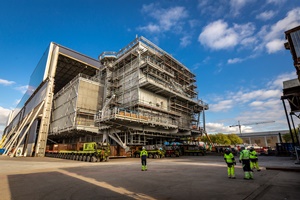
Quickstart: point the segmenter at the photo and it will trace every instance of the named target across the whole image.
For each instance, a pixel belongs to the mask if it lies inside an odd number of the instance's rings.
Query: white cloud
[[[204,28],[201,34],[199,35],[198,40],[200,43],[213,49],[224,49],[228,48],[233,47],[238,44],[238,34],[232,29],[234,28],[229,28],[227,23],[222,20],[218,20],[209,24],[205,27]]]
[[[251,47],[253,46],[253,45],[257,43],[257,38],[255,37],[246,37],[248,38],[243,38],[240,43],[243,47],[248,47],[246,46]]]
[[[228,59],[227,63],[230,64],[234,64],[243,62],[243,59],[239,58],[235,58],[231,59]]]
[[[143,31],[148,31],[152,33],[160,32],[161,31],[160,26],[153,24],[149,24],[146,26],[138,28]]]
[[[279,105],[283,104],[280,102],[282,101],[277,100],[279,99],[271,98],[273,99],[270,99],[266,101],[254,101],[249,104],[249,106],[254,107],[252,108],[263,109],[261,108],[268,109],[273,109]]]
[[[234,128],[227,126],[222,123],[206,123],[206,128],[208,133],[212,134],[213,133],[232,133],[236,132],[236,128]]]
[[[211,104],[210,107],[210,111],[215,112],[223,112],[227,111],[233,107],[233,102],[234,104],[233,100],[223,100],[221,101],[220,101],[216,104]]]
[[[235,24],[231,27],[225,22],[222,20],[218,20],[211,23],[204,27],[198,38],[198,40],[201,44],[209,47],[209,48],[217,50],[231,48],[237,45],[242,41],[248,38],[251,38],[254,32],[255,28],[253,24],[252,23],[240,24]]]
[[[211,18],[218,19],[222,17],[224,17],[224,13],[227,12],[226,15],[228,12],[228,10],[230,5],[228,4],[228,0],[213,0],[215,1],[207,0],[198,0],[197,10],[198,9],[200,13],[200,15],[205,15],[210,17]],[[212,14],[213,12],[213,16]]]
[[[183,19],[187,18],[188,14],[187,10],[183,7],[179,6],[173,7],[166,9],[161,8],[158,4],[150,4],[148,5],[143,5],[142,12],[150,16],[156,20],[158,22],[154,23],[152,22],[145,26],[138,27],[138,29],[144,31],[148,31],[152,33],[162,32],[169,31],[173,29],[179,30],[184,22]]]
[[[0,106],[0,126],[5,126],[7,121],[7,118],[11,110],[9,109],[4,108]]]
[[[261,20],[266,21],[272,18],[273,18],[273,17],[276,13],[274,11],[270,10],[271,11],[266,11],[261,13],[256,16],[256,19],[260,19]]]
[[[254,101],[248,105],[250,105],[251,106],[256,107],[260,106],[258,107],[263,106],[264,102],[260,101]]]
[[[200,21],[193,19],[188,21],[191,28],[194,28],[200,25]]]
[[[282,102],[278,99],[272,98],[274,99],[271,99],[265,102],[264,104],[265,106],[271,108],[269,109],[273,109],[279,106],[281,107],[282,106]]]
[[[288,12],[285,18],[282,19],[273,25],[269,27],[265,26],[261,29],[260,34],[263,35],[263,39],[265,44],[265,46],[268,51],[268,53],[273,53],[284,49],[284,45],[283,47],[284,42],[283,37],[284,39],[284,32],[299,25],[300,23],[300,7],[298,7]]]
[[[231,124],[233,127],[228,126],[223,123],[206,123],[206,129],[209,134],[222,133],[234,133],[239,134],[239,127],[233,125],[238,125],[236,124]],[[241,125],[241,132],[244,133],[253,132],[253,128],[251,126],[247,126]]]
[[[238,102],[240,102],[245,103],[253,100],[254,99],[261,100],[265,100],[271,98],[275,98],[279,99],[282,94],[281,90],[277,89],[278,90],[266,89],[261,89],[259,90],[255,90],[250,92],[246,92],[244,93],[240,91],[232,97]]]
[[[227,60],[227,64],[234,64],[244,62],[249,59],[253,59],[257,57],[259,55],[255,53],[253,54],[252,54],[246,57],[242,58],[235,58],[229,59]]]
[[[198,0],[198,8],[201,8],[207,6],[209,2],[209,0]]]
[[[284,3],[287,1],[285,0],[267,0],[267,3],[271,3],[279,5]]]
[[[255,26],[251,23],[248,23],[244,24],[234,24],[233,28],[236,33],[238,33],[239,37],[244,38],[246,38],[252,35],[253,35],[253,34],[255,30]]]
[[[231,14],[232,12],[234,16],[238,15],[240,14],[240,10],[244,7],[247,6],[245,5],[254,1],[252,0],[230,0]]]
[[[286,15],[286,17],[278,21],[272,25],[268,25],[262,26],[259,32],[255,34],[255,27],[253,23],[238,24],[234,24],[231,26],[226,22],[222,20],[218,20],[210,23],[204,27],[202,31],[199,35],[198,40],[201,44],[215,50],[228,49],[233,48],[239,46],[243,48],[254,48],[253,50],[257,53],[264,49],[270,54],[275,53],[279,51],[284,49],[284,33],[285,31],[300,25],[300,7],[290,10]],[[266,19],[273,16],[276,13],[272,11],[267,11],[257,16]],[[240,58],[241,60],[232,59],[228,60],[228,64],[232,64],[238,62],[244,61],[249,58]],[[240,4],[241,5],[248,2],[241,1]]]
[[[6,86],[11,85],[15,83],[14,81],[10,81],[2,79],[0,79],[0,85],[5,85]]]
[[[186,35],[187,36],[183,36],[180,40],[180,46],[185,47],[189,45],[190,43],[191,45],[191,37]]]
[[[284,113],[284,109],[280,98],[282,95],[282,83],[284,80],[288,80],[292,79],[296,77],[296,73],[294,72],[292,73],[288,73],[282,74],[274,78],[274,80],[267,82],[266,87],[256,90],[249,91],[241,90],[236,92],[232,92],[218,96],[213,96],[213,102],[211,103],[208,102],[210,107],[209,112],[218,112],[221,116],[223,112],[226,116],[228,112],[232,113],[238,111],[239,114],[232,119],[232,116],[229,115],[227,119],[221,123],[217,122],[211,123],[207,123],[206,127],[208,132],[211,133],[221,132],[226,133],[238,132],[238,129],[236,127],[228,128],[235,121],[241,121],[241,124],[245,124],[250,123],[266,121],[275,121],[275,123],[271,126],[276,129],[287,129],[287,124]],[[248,126],[242,125],[242,132],[248,132],[259,131],[261,130],[266,131],[263,126],[259,127],[259,126],[246,125]],[[229,125],[224,125],[225,121]]]
[[[28,85],[23,86],[17,87],[15,89],[19,91],[23,94],[25,94],[28,89]]]
[[[267,52],[270,54],[278,51],[284,49],[284,46],[285,40],[282,40],[276,39],[274,40],[273,40],[267,43],[266,46]]]
[[[283,82],[289,80],[297,78],[297,75],[295,71],[289,73],[285,73],[278,76],[273,80],[269,82],[268,82],[267,86],[270,88],[275,89],[273,88],[282,90],[283,88]]]

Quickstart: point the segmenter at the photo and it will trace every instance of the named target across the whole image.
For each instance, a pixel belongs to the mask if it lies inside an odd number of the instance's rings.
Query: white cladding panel
[[[97,112],[101,107],[103,99],[103,88],[99,86],[101,85],[99,83],[90,81],[86,81],[85,79],[80,79],[78,91],[77,108],[78,109],[82,109],[82,111],[89,112]]]
[[[145,90],[141,88],[140,89],[140,101],[145,104],[149,104],[149,106],[153,106],[157,107],[161,109],[168,110],[169,105],[168,104],[168,99],[165,97],[161,96],[149,91]]]
[[[66,88],[64,88],[64,91],[57,97],[53,100],[53,104],[52,117],[52,121],[50,127],[50,132],[57,132],[57,131],[71,127],[75,125],[75,117],[76,105],[78,89],[78,81],[75,81],[73,84]]]
[[[73,84],[64,89],[54,100],[54,106],[52,112],[52,121],[50,127],[50,131],[55,133],[70,128],[74,128],[78,125],[85,126],[94,126],[94,115],[100,108],[102,104],[103,92],[103,87],[101,87],[99,83],[88,80],[86,79],[80,78],[72,83]]]

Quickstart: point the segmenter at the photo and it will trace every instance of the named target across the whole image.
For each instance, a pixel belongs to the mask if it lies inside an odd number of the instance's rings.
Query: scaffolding
[[[170,55],[143,37],[139,37],[118,52],[103,52],[99,57],[100,62],[104,67],[101,73],[105,80],[104,92],[103,99],[106,99],[103,108],[95,116],[95,121],[98,126],[101,133],[106,134],[122,146],[126,148],[128,144],[135,145],[141,144],[141,140],[145,144],[162,143],[166,136],[170,138],[179,137],[194,136],[198,137],[205,132],[204,119],[204,111],[208,109],[208,105],[201,100],[197,99],[197,90],[195,75],[189,71],[190,70]],[[139,137],[134,140],[133,135]],[[201,121],[201,113],[204,120]]]

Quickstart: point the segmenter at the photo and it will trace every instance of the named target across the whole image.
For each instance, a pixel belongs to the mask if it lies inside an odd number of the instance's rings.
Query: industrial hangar
[[[90,142],[109,143],[112,150],[113,155],[119,155],[120,151],[124,152],[128,151],[129,147],[141,145],[163,145],[164,143],[188,138],[196,138],[206,133],[205,126],[205,112],[210,107],[198,97],[196,81],[196,76],[185,66],[162,49],[143,37],[137,37],[118,52],[104,52],[99,55],[98,60],[94,59],[52,42],[43,55],[31,76],[28,90],[17,107],[10,115],[7,126],[4,131],[2,145],[5,150],[2,155],[44,157],[49,144],[74,144],[82,142]]]

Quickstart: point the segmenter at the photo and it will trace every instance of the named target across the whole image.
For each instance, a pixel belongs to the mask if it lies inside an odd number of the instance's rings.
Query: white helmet
[[[143,150],[145,150],[145,147],[142,147]]]

